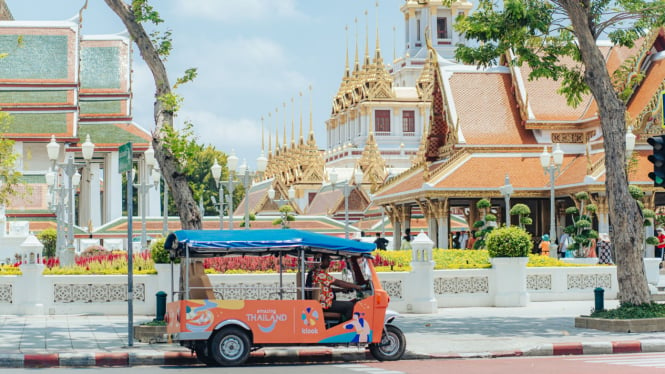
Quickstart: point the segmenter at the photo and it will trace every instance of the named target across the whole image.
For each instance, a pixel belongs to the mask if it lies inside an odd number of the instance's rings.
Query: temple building
[[[71,219],[76,237],[87,237],[106,225],[120,225],[124,222],[122,176],[119,172],[119,146],[132,141],[135,160],[139,166],[139,179],[145,171],[142,153],[148,149],[150,133],[132,121],[131,44],[127,32],[111,35],[87,35],[83,33],[82,12],[65,21],[21,21],[13,19],[4,1],[0,1],[0,48],[6,55],[0,59],[0,107],[12,117],[8,130],[2,135],[14,141],[14,151],[20,156],[14,168],[22,173],[25,187],[5,209],[9,221],[30,221],[30,231],[36,232],[62,224],[67,228]],[[152,189],[150,193],[138,198],[147,200],[144,208],[154,215],[160,216],[159,190]],[[91,160],[85,160],[82,152],[87,139],[95,144]],[[76,174],[71,176],[73,181],[80,179],[80,185],[71,184],[65,169],[71,157]],[[49,144],[54,151],[55,159],[51,159],[47,150]],[[55,219],[59,215],[60,223]]]
[[[406,0],[400,9],[404,15],[406,34],[403,56],[390,64],[384,63],[379,46],[379,34],[377,30],[375,52],[370,56],[367,36],[361,64],[357,44],[353,65],[349,61],[348,45],[346,62],[339,89],[332,102],[331,117],[325,122],[327,139],[323,153],[324,165],[317,164],[319,176],[323,167],[318,193],[311,190],[318,182],[309,180],[307,193],[298,193],[290,202],[297,211],[323,213],[343,221],[350,212],[354,231],[387,231],[395,234],[395,246],[399,248],[399,237],[407,228],[426,231],[440,248],[451,248],[450,236],[459,216],[463,217],[469,228],[481,216],[476,204],[481,199],[488,199],[500,225],[506,221],[506,196],[502,195],[504,185],[512,186],[508,204],[524,203],[530,208],[533,221],[527,228],[535,237],[550,232],[551,197],[554,193],[555,231],[558,237],[568,223],[565,208],[581,203],[574,198],[577,192],[587,192],[598,209],[593,225],[601,234],[611,231],[605,187],[605,165],[602,133],[595,100],[591,95],[584,96],[580,105],[571,108],[557,91],[561,83],[547,79],[528,80],[529,68],[513,66],[506,63],[512,56],[508,55],[495,67],[482,69],[454,61],[454,45],[465,41],[453,29],[456,15],[472,12],[473,3],[460,0],[448,8],[436,1]],[[665,32],[655,29],[630,49],[599,42],[610,74],[621,70],[644,74],[644,80],[634,88],[627,103],[629,167],[630,183],[643,189],[645,207],[656,210],[663,202],[647,175],[652,166],[646,158],[651,148],[645,143],[647,138],[662,131],[660,94],[664,88]],[[270,154],[271,176],[282,175],[270,181],[285,192],[289,188],[302,191],[296,174],[284,173],[282,160],[290,160],[293,153],[285,146]],[[354,189],[356,196],[349,195],[348,208],[343,204],[343,189],[330,187],[329,174],[334,173],[349,186],[357,186],[353,176],[358,170],[362,172],[362,189]],[[555,172],[553,184],[541,165],[541,155],[563,152],[563,162]],[[616,89],[622,91],[630,82],[630,77],[616,75]],[[254,211],[269,214],[270,209]]]

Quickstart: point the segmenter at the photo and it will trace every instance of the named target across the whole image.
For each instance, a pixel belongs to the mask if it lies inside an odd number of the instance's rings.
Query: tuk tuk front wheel
[[[226,327],[214,334],[210,346],[210,352],[213,359],[221,366],[234,366],[243,364],[248,358],[250,353],[251,345],[248,333],[243,329],[236,327]]]
[[[369,349],[372,355],[379,361],[395,361],[400,359],[404,354],[406,347],[406,340],[402,331],[397,327],[393,325],[386,325],[383,334],[381,341],[378,343],[373,343],[369,345]]]

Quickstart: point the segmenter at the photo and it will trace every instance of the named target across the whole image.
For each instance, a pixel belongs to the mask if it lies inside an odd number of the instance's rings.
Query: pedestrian
[[[377,232],[376,234],[376,238],[374,242],[376,245],[376,249],[379,250],[387,250],[387,245],[389,241],[386,238],[382,237],[380,232]]]
[[[665,246],[665,234],[663,228],[658,228],[657,231],[657,236],[659,243],[656,247],[655,250],[655,258],[660,258],[662,262],[663,260],[663,254]]]
[[[464,231],[461,236],[459,240],[460,242],[460,246],[459,244],[460,249],[466,249],[467,242],[469,238],[469,233],[468,231]]]
[[[455,232],[452,237],[453,249],[459,249],[460,247],[460,234],[459,232]]]
[[[598,240],[597,245],[597,249],[599,261],[599,264],[612,264],[611,244],[609,235],[606,233],[601,233]]]
[[[476,240],[475,236],[476,232],[475,230],[472,230],[469,235],[469,237],[466,244],[466,249],[474,249],[474,245]]]
[[[558,258],[562,258],[566,257],[566,252],[570,244],[572,244],[572,239],[569,234],[564,232],[561,236],[559,240],[558,254]]]
[[[539,245],[540,253],[541,255],[545,256],[549,256],[550,250],[550,239],[548,234],[543,234],[541,237],[541,241]]]
[[[402,239],[401,248],[399,249],[404,250],[410,250],[412,249],[411,242],[410,244],[411,240],[410,229],[407,228],[405,231],[405,234]]]

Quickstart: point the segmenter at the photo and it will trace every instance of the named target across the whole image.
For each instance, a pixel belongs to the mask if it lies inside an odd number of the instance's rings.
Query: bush
[[[170,256],[168,251],[164,247],[165,237],[161,237],[151,241],[150,248],[151,257],[154,263],[170,263]]]
[[[42,256],[48,258],[55,257],[57,236],[57,232],[54,228],[49,228],[44,230],[37,235],[38,240],[42,243],[43,247],[43,251]]]
[[[486,238],[486,247],[490,257],[527,257],[532,246],[530,235],[525,231],[518,227],[512,226],[510,227],[504,227],[491,231]]]

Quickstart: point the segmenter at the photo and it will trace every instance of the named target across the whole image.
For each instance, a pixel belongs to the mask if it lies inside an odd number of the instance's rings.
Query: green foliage
[[[152,6],[148,4],[148,0],[132,0],[131,8],[135,18],[137,22],[141,23],[147,21],[157,25],[163,22],[158,13]]]
[[[485,199],[480,199],[476,204],[477,208],[482,209],[486,209],[491,207],[491,204],[489,200]]]
[[[184,98],[178,95],[173,92],[167,92],[157,97],[157,98],[163,106],[165,111],[173,114],[179,111],[181,105],[184,100]]]
[[[181,172],[186,165],[189,159],[193,158],[196,153],[201,150],[201,146],[196,143],[194,134],[193,125],[191,122],[185,122],[183,129],[177,130],[171,127],[163,127],[164,138],[163,141],[165,147],[168,147],[176,160]]]
[[[630,194],[633,199],[638,200],[643,198],[645,194],[641,188],[635,185],[628,185],[628,190]]]
[[[289,222],[295,221],[295,216],[289,213],[293,212],[293,208],[290,205],[286,204],[279,208],[279,212],[285,217],[285,221],[284,222],[282,217],[281,217],[274,220],[272,222],[273,225],[281,225],[283,229],[285,229],[289,228],[288,223]]]
[[[492,214],[486,214],[485,217],[485,221],[490,222],[496,222],[497,220],[497,219],[496,215]]]
[[[565,227],[564,232],[571,236],[573,243],[567,246],[568,250],[574,251],[576,257],[588,257],[592,241],[598,238],[598,233],[593,228],[593,217],[597,209],[594,204],[585,204],[590,198],[588,193],[584,192],[578,192],[575,196],[579,203],[580,208],[574,207],[570,207],[566,209],[566,214],[570,214],[573,224]]]
[[[42,255],[43,257],[48,258],[55,257],[56,253],[57,236],[57,232],[54,228],[49,228],[42,231],[38,234],[36,236],[43,246],[43,250]]]
[[[658,238],[654,236],[649,236],[651,237],[646,238],[645,242],[649,245],[658,245],[659,243],[659,242]]]
[[[14,141],[4,137],[3,134],[7,133],[11,122],[11,116],[5,112],[0,112],[0,205],[8,205],[12,198],[16,196],[23,196],[24,194],[18,187],[26,185],[21,180],[21,173],[14,169],[16,160],[20,156],[13,151]]]
[[[150,253],[152,260],[156,263],[170,263],[170,258],[169,253],[164,247],[165,237],[161,237],[151,241],[150,248]]]
[[[256,216],[254,212],[250,212],[249,215],[249,219],[250,223],[249,226],[251,229],[251,221],[254,221],[256,218]],[[244,218],[247,216],[244,216],[243,219],[244,220],[240,223],[240,227],[245,227],[245,220]]]
[[[486,246],[490,257],[527,257],[532,247],[531,237],[526,231],[518,227],[512,226],[510,227],[501,227],[489,233],[486,238]]]
[[[528,216],[531,212],[529,207],[527,205],[520,203],[513,205],[510,211],[510,215],[518,215],[518,221],[520,228],[525,229],[525,226],[532,224],[532,219]]]
[[[175,89],[179,87],[181,85],[185,83],[193,81],[196,78],[198,73],[196,68],[190,68],[185,71],[185,72],[184,76],[177,79],[176,82],[173,87]]]
[[[616,319],[630,319],[653,318],[665,318],[665,305],[652,302],[650,303],[637,305],[626,303],[621,304],[618,308],[610,310],[593,311],[590,316],[595,318]]]

